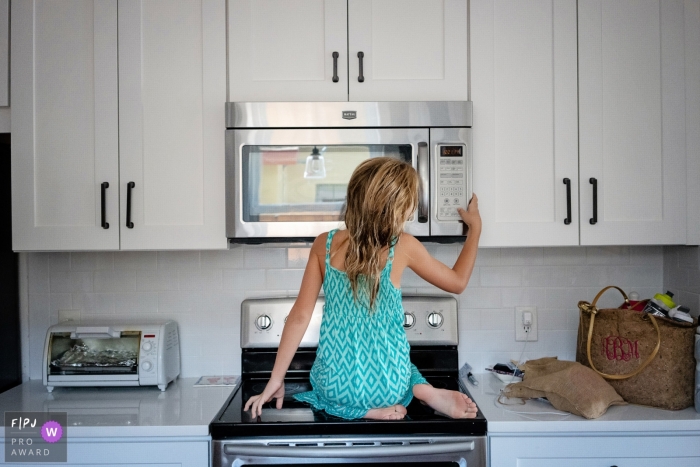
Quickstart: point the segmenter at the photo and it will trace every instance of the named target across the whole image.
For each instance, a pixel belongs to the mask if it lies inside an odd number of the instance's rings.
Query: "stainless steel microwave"
[[[457,207],[466,207],[472,193],[472,106],[470,101],[458,102],[333,102],[227,103],[226,160],[226,211],[227,237],[233,242],[249,243],[311,239],[325,231],[343,226],[342,212],[349,179],[356,166],[369,157],[389,156],[404,160],[416,168],[422,182],[418,210],[406,225],[405,231],[422,239],[453,241],[464,234],[464,226],[457,212]]]

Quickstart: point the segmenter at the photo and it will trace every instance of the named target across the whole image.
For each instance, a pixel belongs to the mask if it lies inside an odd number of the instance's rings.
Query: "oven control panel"
[[[457,211],[458,206],[466,209],[468,192],[467,183],[468,158],[466,152],[466,144],[437,144],[437,219],[443,221],[449,221],[461,219]]]
[[[404,327],[408,340],[411,344],[428,345],[458,345],[457,302],[455,298],[450,296],[404,296],[402,300],[404,311]],[[241,348],[278,348],[286,319],[295,301],[295,296],[286,298],[260,299],[245,299],[242,304],[241,321]],[[325,301],[323,296],[318,298],[309,326],[301,341],[300,347],[316,347],[318,343]]]

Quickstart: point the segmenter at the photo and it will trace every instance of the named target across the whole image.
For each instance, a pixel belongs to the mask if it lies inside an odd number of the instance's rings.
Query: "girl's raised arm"
[[[407,266],[413,270],[417,275],[433,285],[451,293],[461,293],[466,287],[473,271],[478,249],[478,243],[481,232],[481,220],[478,208],[478,197],[474,194],[466,212],[463,208],[458,210],[462,219],[468,227],[467,238],[454,266],[450,268],[438,260],[432,257],[425,247],[416,239],[411,236],[406,236],[407,254],[409,258]]]
[[[271,377],[262,394],[251,397],[246,403],[243,410],[252,409],[252,416],[256,417],[262,415],[262,406],[275,397],[277,409],[282,408],[284,393],[284,377],[303,337],[308,327],[323,281],[320,259],[325,258],[325,249],[326,233],[316,238],[312,246],[300,289],[299,294],[286,320]]]

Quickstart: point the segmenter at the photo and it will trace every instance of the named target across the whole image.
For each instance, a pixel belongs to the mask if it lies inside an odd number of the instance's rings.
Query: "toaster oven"
[[[157,386],[162,391],[180,374],[180,356],[178,326],[173,320],[161,323],[145,324],[62,324],[51,326],[47,331],[43,361],[43,382],[50,393],[57,386]]]

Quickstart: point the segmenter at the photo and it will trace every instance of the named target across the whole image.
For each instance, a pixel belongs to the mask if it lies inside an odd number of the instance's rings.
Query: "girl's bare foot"
[[[465,394],[455,391],[443,389],[438,389],[428,384],[418,384],[413,386],[413,390],[414,396],[428,405],[435,410],[452,418],[475,418],[477,414],[476,404]]]
[[[404,418],[407,412],[406,408],[401,405],[397,404],[392,406],[384,408],[370,409],[367,413],[363,418],[367,419],[384,420],[400,420]]]

